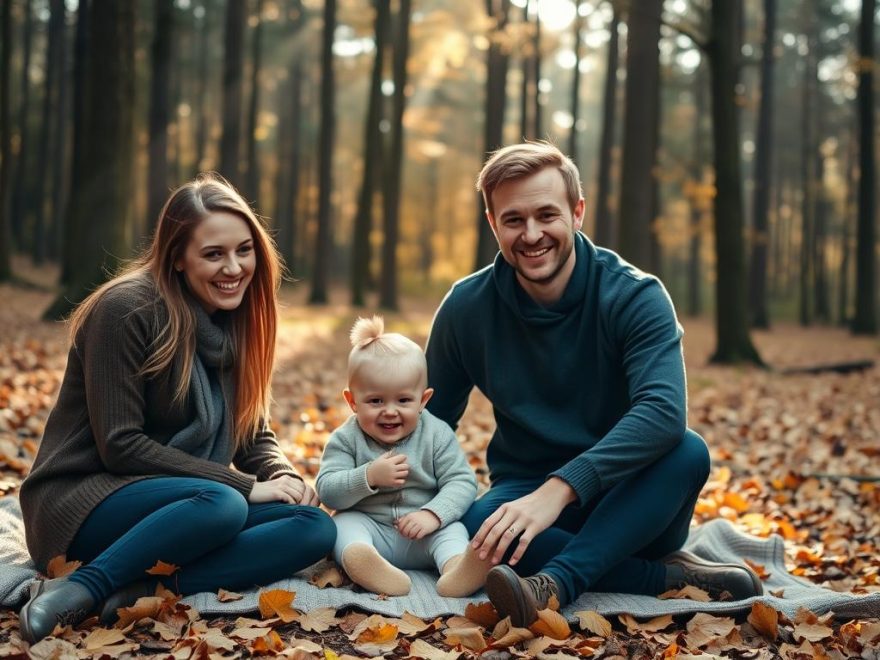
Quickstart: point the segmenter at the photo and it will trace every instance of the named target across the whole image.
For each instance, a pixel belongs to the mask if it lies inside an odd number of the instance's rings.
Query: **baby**
[[[398,333],[384,333],[383,318],[375,316],[371,319],[359,319],[352,329],[345,398],[354,414],[331,435],[323,454],[316,485],[320,500],[336,511],[337,538],[333,556],[354,582],[371,592],[402,596],[410,591],[411,579],[402,569],[423,569],[434,565],[442,574],[436,586],[440,596],[459,597],[470,595],[483,586],[490,563],[479,560],[469,547],[467,529],[458,521],[476,498],[476,479],[450,427],[424,409],[434,390],[427,388],[427,364],[422,350],[416,343]]]

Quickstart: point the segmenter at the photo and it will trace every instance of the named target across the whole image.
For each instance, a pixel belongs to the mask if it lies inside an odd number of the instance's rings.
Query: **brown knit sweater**
[[[237,454],[231,438],[226,439],[228,457],[223,464],[195,457],[165,444],[178,431],[187,426],[195,414],[188,405],[173,404],[174,378],[145,378],[138,373],[150,355],[150,348],[167,313],[152,281],[144,280],[120,284],[108,291],[83,326],[69,352],[68,362],[58,399],[48,419],[42,442],[31,472],[21,486],[20,497],[29,551],[41,570],[53,556],[65,553],[85,519],[100,502],[122,486],[153,476],[183,476],[204,478],[227,484],[247,496],[256,480],[265,481],[280,473],[297,474],[279,448],[273,432],[267,428]]]

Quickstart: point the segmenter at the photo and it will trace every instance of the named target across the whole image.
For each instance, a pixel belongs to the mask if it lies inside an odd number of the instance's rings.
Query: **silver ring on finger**
[[[513,536],[515,536],[517,532],[516,528],[515,526],[511,526],[507,531]]]

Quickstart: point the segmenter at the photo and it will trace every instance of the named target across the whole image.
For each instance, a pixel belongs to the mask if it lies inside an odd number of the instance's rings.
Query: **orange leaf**
[[[47,574],[49,578],[60,578],[68,575],[81,566],[81,561],[66,561],[66,555],[58,555],[50,560],[47,565]]]
[[[490,602],[485,601],[478,603],[470,603],[466,606],[464,615],[468,619],[487,629],[493,628],[499,622],[500,618],[495,609]]]
[[[570,636],[571,632],[568,622],[562,615],[548,608],[537,612],[538,619],[528,628],[537,635],[544,635],[558,640],[562,640],[566,639]]]
[[[279,652],[284,649],[284,642],[275,630],[271,630],[267,635],[257,638],[253,643],[251,647],[252,654],[267,654],[272,651]]]
[[[380,644],[395,639],[398,633],[398,626],[386,623],[375,626],[366,628],[356,639],[356,643],[360,644],[373,643]]]
[[[745,559],[745,563],[756,573],[761,580],[765,580],[771,576],[766,570],[765,566],[749,560]]]
[[[151,575],[164,576],[170,576],[179,570],[179,566],[159,560],[154,566],[145,572]]]
[[[775,640],[778,635],[778,623],[779,613],[773,608],[760,602],[753,603],[751,611],[747,618],[748,622],[763,636],[771,640]]]
[[[261,615],[264,619],[277,616],[285,623],[289,623],[297,619],[299,615],[291,606],[296,596],[295,592],[279,589],[261,591],[259,595],[259,609]]]

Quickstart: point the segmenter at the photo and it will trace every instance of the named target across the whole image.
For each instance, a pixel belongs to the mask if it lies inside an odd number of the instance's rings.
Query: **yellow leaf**
[[[465,608],[465,617],[470,620],[487,629],[493,628],[499,621],[499,617],[495,609],[490,602],[484,601],[479,603],[468,603]]]
[[[324,650],[324,654],[325,660],[339,660],[339,656],[333,651],[325,648]]]
[[[396,638],[398,633],[398,627],[387,623],[367,628],[360,633],[354,642],[361,644],[368,643],[381,644],[392,640]]]
[[[548,608],[537,612],[538,619],[528,628],[537,635],[544,635],[559,640],[567,639],[572,634],[566,618],[556,612]]]
[[[771,607],[760,602],[753,603],[751,611],[747,618],[748,622],[764,637],[771,640],[775,640],[778,635],[778,611]]]
[[[574,615],[578,618],[579,624],[581,628],[604,638],[606,638],[612,633],[612,626],[610,622],[596,611],[589,610],[575,612]]]
[[[154,566],[145,572],[151,575],[162,576],[170,576],[179,570],[179,566],[159,560]]]
[[[285,623],[289,623],[296,620],[299,615],[291,606],[296,596],[295,592],[281,589],[268,590],[261,591],[259,595],[259,610],[261,615],[264,619],[277,616]]]
[[[50,560],[47,565],[47,576],[50,578],[60,578],[68,575],[81,566],[81,561],[72,561],[68,562],[65,555],[58,555]]]

